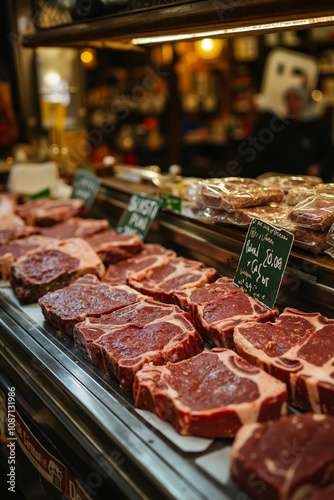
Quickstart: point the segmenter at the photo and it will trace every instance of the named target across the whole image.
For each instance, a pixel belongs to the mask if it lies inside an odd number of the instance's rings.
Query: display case
[[[136,409],[131,393],[119,389],[118,382],[89,363],[67,335],[60,335],[45,321],[38,305],[22,305],[17,300],[7,282],[0,289],[0,385],[1,465],[7,470],[13,452],[15,457],[14,482],[27,499],[102,499],[106,498],[204,500],[247,500],[247,496],[231,479],[229,470],[232,440],[182,437],[152,415]],[[22,38],[24,46],[87,46],[112,47],[115,42],[132,45],[134,37],[202,33],[216,30],[231,35],[252,29],[261,32],[289,29],[293,26],[322,25],[334,21],[333,1],[303,2],[256,0],[235,1],[229,2],[192,2],[190,12],[187,3],[169,6],[163,5],[150,10],[111,15],[88,21],[39,30]],[[181,255],[201,260],[206,264],[216,267],[221,275],[234,276],[246,234],[245,230],[233,227],[222,227],[171,212],[162,210],[151,228],[147,241],[157,242],[175,250]],[[326,255],[317,255],[292,249],[277,302],[278,307],[292,306],[334,317],[334,260]],[[112,178],[103,180],[91,216],[108,218],[112,225],[116,224],[132,193],[141,191],[152,195],[152,185],[126,183]],[[9,400],[15,398],[15,422],[8,420]],[[8,441],[13,423],[17,430],[16,437]],[[297,411],[289,407],[290,414]]]
[[[149,499],[158,498],[181,499],[245,499],[245,495],[230,478],[231,439],[210,439],[186,437],[178,435],[170,425],[161,421],[152,414],[136,409],[131,393],[120,389],[117,381],[102,372],[84,358],[81,350],[74,347],[72,338],[56,333],[55,329],[45,322],[39,304],[21,305],[15,297],[8,283],[3,283],[0,293],[0,363],[1,367],[0,388],[3,416],[7,411],[7,402],[11,387],[15,393],[17,439],[15,443],[16,465],[16,485],[23,490],[27,499],[46,498],[82,498],[103,499],[112,494],[112,498]],[[198,259],[217,268],[220,274],[233,276],[247,231],[231,227],[224,228],[162,209],[148,234],[147,241],[160,243],[175,250],[181,255]],[[277,303],[278,307],[293,306],[306,311],[319,311],[328,316],[334,317],[334,260],[328,256],[315,256],[308,252],[292,250]],[[104,179],[92,210],[92,216],[108,218],[112,225],[116,224],[134,191],[154,195],[154,189],[150,183],[133,184],[112,177]],[[8,467],[7,430],[3,419],[1,461],[3,467]],[[298,411],[290,408],[290,413]]]

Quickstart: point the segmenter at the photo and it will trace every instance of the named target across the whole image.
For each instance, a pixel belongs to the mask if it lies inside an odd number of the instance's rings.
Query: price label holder
[[[152,197],[136,194],[131,197],[131,198],[126,209],[122,215],[116,229],[117,233],[137,234],[143,241],[147,234],[153,221],[156,217],[162,203],[162,200]]]
[[[254,218],[250,224],[237,269],[234,280],[234,284],[244,289],[244,291],[269,309],[273,308],[276,300],[293,242],[293,235],[287,231],[275,227],[259,219]]]
[[[159,197],[162,201],[161,209],[162,208],[163,208],[178,212],[180,213],[181,211],[181,198],[177,196],[175,196],[169,193],[160,191],[159,193]]]
[[[84,201],[87,209],[89,210],[93,204],[99,188],[101,181],[101,179],[91,173],[86,169],[79,169],[75,177],[73,185],[73,189],[71,197],[72,198],[80,199]]]

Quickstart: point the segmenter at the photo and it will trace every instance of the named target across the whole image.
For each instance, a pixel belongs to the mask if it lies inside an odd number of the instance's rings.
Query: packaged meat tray
[[[105,372],[118,380],[122,389],[131,390],[135,373],[143,367],[145,363],[159,365],[182,360],[200,353],[204,347],[204,342],[196,330],[189,315],[181,310],[178,306],[162,304],[145,297],[144,299],[134,304],[98,318],[86,318],[84,322],[78,323],[74,329],[74,335],[75,345],[82,349],[86,358]]]
[[[251,422],[264,421],[276,419],[286,415],[286,389],[285,385],[261,370],[255,368],[231,350],[215,348],[208,352],[204,352],[187,360],[165,366],[155,366],[145,365],[143,369],[136,373],[133,388],[134,399],[137,406],[155,413],[162,419],[171,422],[173,426],[181,435],[196,435],[210,437],[232,437],[243,424]]]
[[[279,312],[277,308],[270,310],[261,305],[251,297],[246,294],[242,289],[236,286],[231,278],[223,277],[212,283],[200,288],[191,288],[174,294],[175,299],[182,309],[188,312],[194,320],[196,328],[211,345],[219,347],[234,348],[233,333],[236,326],[253,321],[259,321],[263,322],[272,320],[277,316]]]
[[[316,176],[300,175],[293,175],[277,174],[267,176],[262,176],[257,179],[265,186],[270,187],[278,187],[284,190],[287,195],[291,189],[298,187],[306,187],[310,188],[319,184],[323,182],[321,178]]]
[[[95,275],[88,274],[80,278],[70,285],[54,292],[49,292],[37,301],[41,307],[45,319],[61,333],[65,333],[72,336],[74,327],[77,323],[84,321],[85,317],[98,317],[131,304],[141,299],[143,296],[136,291],[125,285],[115,286],[111,286],[100,281]]]
[[[334,194],[324,193],[322,194],[317,194],[306,199],[301,202],[290,211],[287,217],[288,220],[300,226],[319,231],[323,231],[329,228],[334,221]]]
[[[273,225],[277,225],[281,226],[284,221],[286,220],[287,216],[291,209],[288,205],[283,203],[282,204],[272,203],[271,204],[247,208],[242,208],[235,211],[232,216],[233,223],[239,226],[248,226],[251,222],[253,218],[258,218]]]
[[[238,431],[232,447],[231,476],[253,500],[313,500],[325,498],[331,499],[334,497],[324,497],[319,493],[327,486],[334,484],[334,417],[307,413],[284,418],[280,420],[262,423],[246,424]]]
[[[334,193],[334,183],[326,183],[322,184],[319,184],[315,186],[311,187],[299,187],[291,189],[288,194],[285,201],[289,205],[294,206],[310,196],[321,193]]]
[[[169,258],[168,263],[164,263],[158,267],[143,270],[133,274],[127,279],[127,283],[132,287],[136,289],[143,294],[152,296],[156,300],[166,303],[170,303],[174,302],[174,293],[178,291],[194,287],[200,287],[215,280],[217,276],[217,271],[213,268],[207,268],[202,262],[185,259],[181,257]]]
[[[127,282],[127,278],[130,278],[132,274],[138,273],[140,271],[145,273],[149,270],[160,266],[167,263],[171,257],[176,257],[176,253],[172,250],[167,249],[158,244],[145,244],[143,250],[133,257],[110,265],[102,279],[102,281],[113,285],[126,284]]]
[[[263,186],[253,179],[241,178],[226,178],[219,182],[205,181],[200,185],[198,193],[199,199],[205,206],[217,209],[232,212],[240,208],[253,206],[264,205],[274,202],[278,203],[282,201],[284,197],[284,192],[281,188]]]
[[[234,342],[236,351],[251,363],[263,369],[287,384],[290,402],[293,406],[318,413],[334,414],[334,393],[333,374],[334,352],[334,319],[329,319],[317,313],[307,313],[291,308],[285,308],[283,312],[274,322],[260,323],[250,323],[236,327],[234,331]]]
[[[78,217],[73,217],[52,226],[40,228],[42,234],[48,237],[53,238],[64,239],[76,237],[82,237],[82,238],[91,236],[95,234],[109,229],[109,222],[105,219],[100,220],[98,219],[85,219]]]
[[[316,253],[322,254],[326,252],[330,245],[327,240],[327,231],[318,231],[299,226],[299,225],[291,223],[284,223],[280,226],[294,235],[293,245],[299,248]]]
[[[52,239],[52,243],[42,248],[32,250],[18,259],[12,266],[10,279],[13,290],[18,299],[26,303],[36,302],[41,296],[50,291],[54,291],[68,285],[83,275],[88,274],[95,274],[101,278],[105,271],[103,263],[87,242],[79,237],[60,241]]]

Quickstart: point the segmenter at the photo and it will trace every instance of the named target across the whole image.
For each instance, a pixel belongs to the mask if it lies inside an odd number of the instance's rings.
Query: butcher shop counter
[[[199,220],[178,213],[165,210],[160,210],[156,220],[153,224],[146,240],[148,242],[156,242],[177,251],[180,255],[202,261],[207,265],[215,267],[221,275],[234,277],[247,230],[236,226],[218,225],[208,221]],[[319,312],[328,317],[334,317],[334,259],[326,254],[320,255],[293,247],[287,265],[277,300],[277,306],[281,308],[286,306],[295,307],[307,312]],[[93,208],[93,215],[100,218],[108,218],[112,225],[116,225],[132,194],[137,192],[151,196],[155,196],[156,188],[150,183],[140,183],[126,182],[116,178],[104,178],[97,198]]]

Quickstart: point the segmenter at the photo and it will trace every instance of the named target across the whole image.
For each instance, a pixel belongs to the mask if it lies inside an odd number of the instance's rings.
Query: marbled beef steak
[[[83,321],[87,317],[97,317],[134,303],[142,298],[141,294],[125,285],[117,286],[112,286],[102,283],[95,275],[87,274],[68,286],[56,291],[48,293],[39,299],[39,304],[46,320],[55,327],[61,333],[66,333],[73,336],[73,329],[76,323]]]
[[[38,199],[16,207],[16,213],[25,220],[27,225],[49,226],[60,222],[77,215],[82,215],[86,213],[85,203],[79,199],[64,199],[58,200]]]
[[[37,234],[41,234],[40,229],[32,226],[26,226],[6,227],[2,226],[0,230],[0,245],[6,244],[10,241],[22,238],[25,238],[29,236]]]
[[[33,250],[21,257],[12,265],[10,281],[15,294],[21,301],[28,303],[35,302],[42,296],[49,291],[54,291],[68,285],[83,275],[91,273],[100,277],[104,274],[105,270],[103,263],[85,240],[78,238],[73,238],[59,241],[52,239],[52,244],[46,246],[40,249]]]
[[[307,313],[287,307],[280,316],[273,322],[263,323],[252,323],[236,327],[234,334],[234,339],[236,351],[251,363],[264,369],[287,384],[290,398],[292,405],[319,413],[325,413],[334,415],[334,319],[329,319],[317,313]]]
[[[211,437],[232,437],[243,424],[250,422],[265,421],[279,418],[286,415],[286,388],[284,384],[259,369],[255,368],[231,350],[216,348],[183,361],[165,366],[154,366],[146,365],[136,374],[133,388],[133,392],[136,405],[141,408],[155,413],[164,420],[170,421],[178,432],[185,435],[197,435]]]
[[[231,475],[241,488],[247,492],[253,500],[305,500],[313,498],[312,494],[330,484],[334,484],[334,418],[329,416],[309,414],[288,417],[280,420],[258,424],[248,424],[242,427],[237,434],[233,444],[231,468]]]
[[[120,284],[127,284],[126,279],[131,277],[131,275],[139,272],[146,273],[148,269],[150,269],[161,266],[163,264],[168,262],[171,257],[176,257],[176,253],[172,250],[167,249],[158,244],[145,244],[143,250],[133,257],[119,262],[115,264],[111,264],[108,268],[107,271],[103,277],[102,281],[115,285]]]
[[[12,264],[19,258],[34,249],[41,248],[54,243],[56,240],[37,234],[33,234],[29,236],[16,239],[13,239],[4,244],[0,245],[0,278],[4,280],[10,279],[11,269]]]
[[[123,234],[117,234],[114,230],[110,229],[89,237],[85,237],[86,241],[88,242],[104,263],[107,266],[113,263],[132,257],[143,249],[143,243],[137,235]]]
[[[164,263],[158,267],[149,269],[144,272],[133,273],[127,280],[128,284],[142,293],[152,296],[156,300],[166,303],[170,303],[174,302],[174,293],[178,291],[194,287],[200,287],[215,280],[217,276],[217,271],[213,268],[207,268],[202,262],[186,259],[182,257],[169,258],[168,263]]]
[[[175,293],[174,297],[181,308],[190,313],[194,320],[197,330],[214,346],[234,349],[233,334],[234,328],[238,325],[253,321],[265,322],[273,319],[277,316],[279,312],[277,308],[270,310],[261,305],[255,300],[249,296],[240,288],[236,286],[231,278],[223,277],[212,283],[206,285],[200,288],[192,288]]]
[[[85,219],[78,217],[72,217],[64,221],[49,227],[45,227],[41,228],[41,233],[46,236],[52,238],[64,239],[76,237],[87,237],[108,229],[109,227],[109,222],[104,219],[100,220],[96,219]]]
[[[99,367],[108,374],[119,380],[121,388],[129,390],[131,389],[135,373],[142,368],[145,363],[160,365],[170,362],[176,362],[195,355],[202,351],[204,347],[204,343],[201,337],[195,329],[190,316],[175,305],[162,304],[149,298],[145,298],[138,302],[98,318],[88,318],[83,322],[76,325],[73,333],[76,346],[82,349],[86,358]]]

